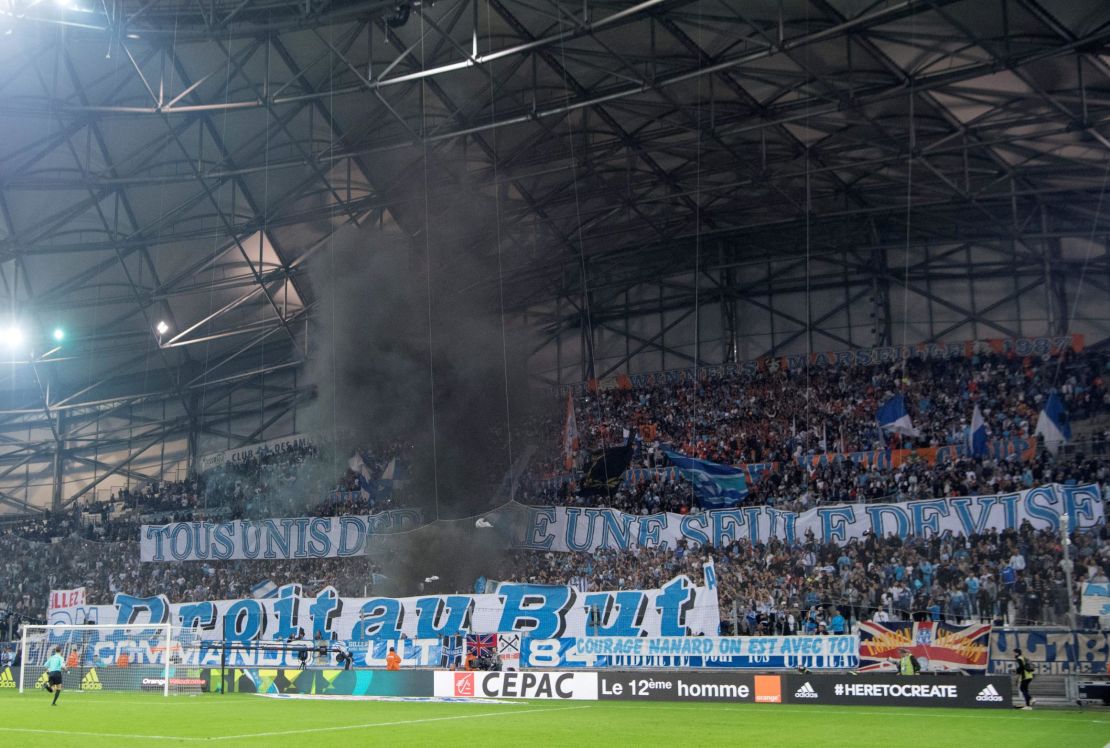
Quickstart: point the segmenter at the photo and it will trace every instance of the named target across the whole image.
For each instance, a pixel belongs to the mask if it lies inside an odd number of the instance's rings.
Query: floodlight
[[[167,333],[170,328],[168,324],[164,320],[159,322],[156,326],[156,330],[159,335],[163,335]]]
[[[60,327],[55,327],[52,334],[53,339],[57,342],[62,342],[65,338],[65,333],[64,329]]]
[[[6,347],[13,349],[20,347],[23,343],[24,339],[23,331],[17,326],[13,324],[3,329],[0,333],[0,339]]]

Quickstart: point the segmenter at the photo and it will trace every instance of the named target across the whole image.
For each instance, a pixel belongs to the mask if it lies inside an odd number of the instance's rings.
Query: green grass
[[[0,691],[0,746],[79,746],[196,745],[203,742],[236,746],[349,746],[380,743],[392,746],[488,746],[611,745],[623,748],[642,746],[852,746],[913,745],[1006,748],[1021,746],[1057,746],[1103,748],[1110,740],[1110,712],[1103,710],[975,710],[787,705],[532,701],[510,705],[488,704],[281,700],[245,695],[201,695],[164,697],[143,693],[63,693],[56,708],[50,706],[50,695],[42,691],[20,694]]]

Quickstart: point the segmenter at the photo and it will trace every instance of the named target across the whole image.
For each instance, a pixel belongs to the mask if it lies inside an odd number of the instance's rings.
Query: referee
[[[60,646],[56,646],[53,653],[48,659],[46,663],[46,669],[48,676],[48,683],[43,686],[49,692],[53,692],[53,698],[52,705],[56,705],[59,696],[63,688],[62,679],[62,673],[65,668]]]

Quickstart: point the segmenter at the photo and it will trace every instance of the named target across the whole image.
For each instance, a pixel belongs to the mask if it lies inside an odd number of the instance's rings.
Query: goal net
[[[24,625],[21,642],[21,663],[19,690],[43,688],[48,679],[45,666],[49,657],[57,650],[65,664],[63,689],[79,691],[150,691],[164,694],[202,691],[204,682],[199,669],[187,660],[186,653],[193,637],[193,633],[167,624],[102,625],[54,625]]]

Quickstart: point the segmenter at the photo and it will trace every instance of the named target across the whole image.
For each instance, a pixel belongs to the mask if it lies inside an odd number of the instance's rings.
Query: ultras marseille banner
[[[521,665],[526,668],[715,668],[758,669],[804,668],[813,669],[853,669],[859,666],[859,639],[854,636],[683,637],[662,638],[624,637],[590,637],[542,639],[528,636],[522,640]]]
[[[353,515],[334,517],[309,517],[215,522],[181,522],[162,525],[142,525],[140,539],[142,562],[249,559],[302,559],[359,556],[365,555],[369,535],[401,532],[417,528],[423,524],[422,512],[414,509],[394,509],[371,515]]]
[[[839,542],[861,538],[868,530],[881,537],[896,533],[899,537],[937,535],[947,532],[969,535],[992,529],[1016,529],[1027,519],[1035,529],[1058,530],[1061,514],[1068,513],[1071,528],[1095,526],[1104,515],[1099,484],[1079,485],[1048,485],[1015,493],[904,502],[829,506],[798,513],[763,506],[717,509],[687,515],[664,513],[640,516],[609,509],[569,507],[529,507],[519,545],[525,549],[581,552],[638,547],[675,547],[683,539],[693,546],[724,546],[736,540],[764,542],[774,537],[793,543],[811,529],[820,543]]]
[[[429,639],[475,633],[519,633],[544,638],[587,636],[587,610],[597,611],[599,625],[589,625],[590,635],[643,637],[662,636],[712,636],[718,633],[719,614],[716,584],[710,575],[707,586],[700,586],[681,574],[658,589],[582,593],[570,587],[502,582],[492,594],[440,595],[400,598],[346,598],[327,586],[314,597],[304,596],[298,584],[282,585],[274,597],[170,604],[165,596],[139,597],[117,593],[114,605],[87,606],[83,611],[85,621],[102,624],[170,623],[190,632],[193,638],[247,643],[259,640],[286,641],[302,627],[311,639],[364,641],[372,640]]]

